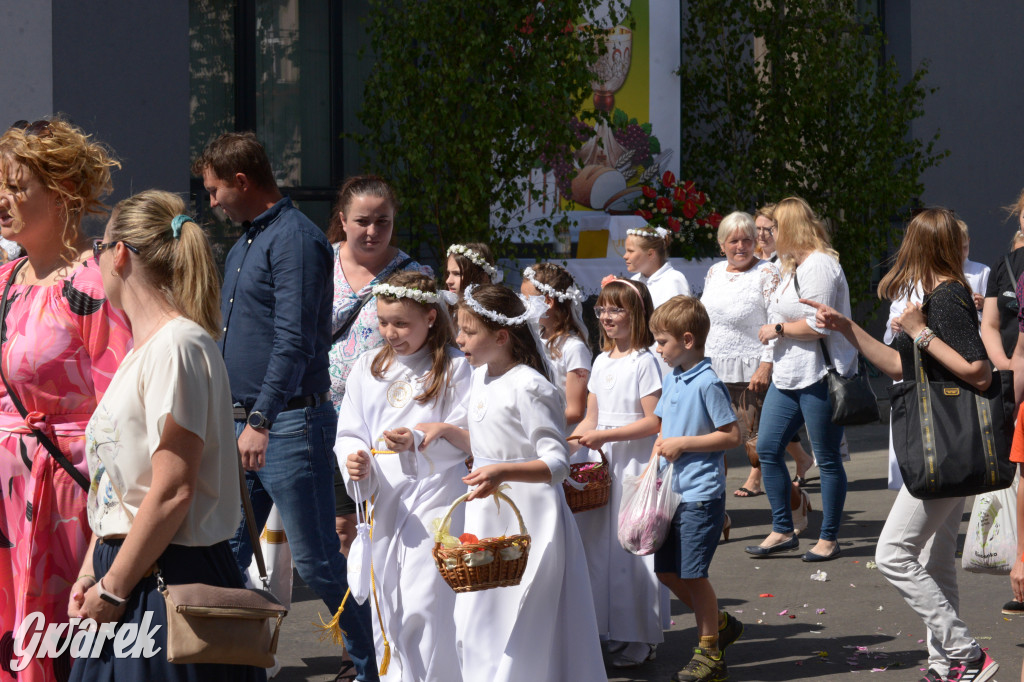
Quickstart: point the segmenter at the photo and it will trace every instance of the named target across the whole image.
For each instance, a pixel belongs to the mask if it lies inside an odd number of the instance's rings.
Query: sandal
[[[741,486],[733,493],[734,496],[741,498],[756,497],[764,494],[764,490],[756,491],[752,491],[746,488]]]
[[[633,668],[638,667],[649,661],[654,660],[656,656],[656,645],[644,643],[640,643],[632,642],[610,661],[611,667],[618,668]]]

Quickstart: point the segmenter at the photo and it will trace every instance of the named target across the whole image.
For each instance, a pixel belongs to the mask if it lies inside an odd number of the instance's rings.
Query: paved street
[[[731,681],[850,680],[853,674],[880,680],[918,680],[926,657],[923,625],[877,570],[867,566],[873,559],[875,543],[895,494],[885,489],[886,455],[886,429],[874,425],[847,429],[853,459],[847,466],[849,489],[841,535],[842,558],[816,565],[800,562],[800,554],[811,547],[821,520],[817,469],[811,469],[808,490],[814,509],[801,551],[768,559],[755,559],[743,553],[743,545],[758,543],[769,532],[770,514],[766,497],[736,499],[730,494],[746,477],[746,458],[739,449],[730,452],[728,510],[733,522],[731,540],[719,547],[710,573],[722,606],[745,623],[744,636],[726,652]],[[1007,682],[1019,679],[1022,655],[1021,634],[1024,621],[1004,617],[998,609],[1010,596],[1008,578],[960,572],[961,613],[977,639],[1002,666],[995,679]],[[332,680],[340,665],[340,648],[319,642],[312,625],[322,604],[296,579],[293,608],[285,623],[278,651],[284,668],[275,679],[283,682]],[[688,661],[697,637],[691,612],[673,599],[673,627],[658,650],[656,660],[627,673],[609,669],[611,682],[663,682]],[[819,567],[829,575],[826,582],[811,581],[810,577]],[[970,512],[969,500],[960,534],[965,533]]]

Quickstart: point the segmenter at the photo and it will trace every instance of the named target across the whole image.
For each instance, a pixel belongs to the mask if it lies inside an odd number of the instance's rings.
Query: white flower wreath
[[[471,296],[477,285],[470,285],[463,291],[463,302],[477,314],[503,326],[514,326],[524,324],[531,320],[539,319],[544,313],[547,307],[541,300],[532,299],[519,295],[526,309],[523,314],[511,318],[505,315],[486,308]]]
[[[564,291],[559,291],[552,286],[538,281],[536,278],[536,273],[532,266],[526,268],[523,272],[523,277],[532,283],[535,288],[544,295],[555,299],[561,302],[569,301],[580,302],[584,301],[584,294],[575,286],[571,286]]]
[[[437,303],[439,299],[444,300],[449,305],[454,305],[458,299],[457,295],[453,292],[448,291],[428,292],[412,288],[395,286],[385,283],[373,285],[372,292],[373,296],[386,296],[400,299],[405,298],[429,305]]]
[[[503,279],[503,272],[499,270],[484,259],[480,253],[461,244],[452,244],[447,251],[447,256],[457,254],[466,258],[471,262],[482,269],[489,275],[491,282],[495,284],[500,283]]]
[[[670,236],[671,232],[667,229],[663,227],[654,227],[649,226],[642,228],[633,228],[627,229],[627,235],[648,238],[655,236],[665,239]],[[653,231],[655,234],[651,235]]]

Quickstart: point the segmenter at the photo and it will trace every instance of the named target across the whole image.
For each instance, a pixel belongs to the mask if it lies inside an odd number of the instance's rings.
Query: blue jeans
[[[337,416],[330,401],[317,406],[281,412],[272,425],[266,456],[266,465],[257,472],[246,471],[246,479],[257,527],[262,529],[275,503],[280,512],[295,566],[301,578],[325,603],[334,616],[347,590],[347,564],[335,529],[333,473],[335,462],[333,450],[337,426]],[[345,645],[356,668],[359,680],[378,681],[369,602],[359,605],[349,598],[341,617]],[[240,569],[245,572],[252,560],[252,547],[244,518],[230,543]],[[241,433],[246,423],[235,421],[236,438]]]
[[[794,530],[790,503],[791,481],[784,459],[785,449],[801,425],[805,423],[820,473],[823,518],[820,534],[821,540],[836,541],[847,490],[847,478],[839,451],[844,428],[831,423],[831,407],[826,380],[822,380],[799,390],[779,390],[774,383],[770,385],[762,407],[757,446],[765,491],[771,504],[774,532],[789,534]]]

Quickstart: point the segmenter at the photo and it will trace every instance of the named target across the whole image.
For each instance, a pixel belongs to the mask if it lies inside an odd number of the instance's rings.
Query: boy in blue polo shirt
[[[680,682],[716,682],[727,679],[727,669],[721,652],[741,635],[743,626],[735,617],[718,610],[717,596],[708,578],[708,570],[722,532],[725,518],[725,479],[724,450],[740,445],[740,432],[727,389],[704,356],[704,345],[711,324],[706,310],[697,298],[677,295],[656,309],[650,323],[659,354],[673,370],[664,377],[662,393],[654,413],[663,420],[661,432],[653,451],[672,464],[671,486],[682,496],[665,543],[655,554],[654,565],[659,580],[694,611],[700,641],[690,662],[672,678]]]

